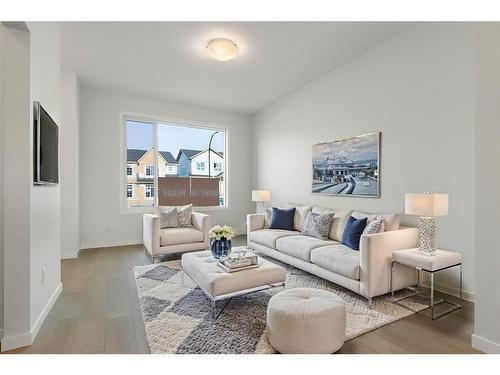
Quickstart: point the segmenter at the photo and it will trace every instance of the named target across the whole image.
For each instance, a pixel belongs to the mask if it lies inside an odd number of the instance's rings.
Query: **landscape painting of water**
[[[379,197],[379,166],[380,132],[376,132],[341,140],[313,145],[312,156],[313,171],[312,182],[312,193],[341,196]]]

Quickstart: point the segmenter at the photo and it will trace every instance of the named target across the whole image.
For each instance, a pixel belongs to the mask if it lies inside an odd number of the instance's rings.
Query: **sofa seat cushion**
[[[299,235],[296,235],[279,238],[276,242],[276,249],[283,253],[305,261],[310,262],[311,260],[311,251],[319,247],[328,245],[337,244],[338,242],[326,240],[322,240],[314,237]]]
[[[334,245],[326,246],[312,250],[311,255],[311,262],[318,266],[333,272],[352,279],[359,280],[360,260],[360,252],[353,250],[346,246],[341,244]]]
[[[166,228],[160,230],[160,246],[166,246],[175,245],[186,244],[190,243],[203,242],[203,233],[193,228]]]
[[[261,229],[254,231],[250,232],[250,240],[257,243],[268,247],[272,249],[276,249],[276,240],[283,237],[296,235],[301,232],[276,229]]]

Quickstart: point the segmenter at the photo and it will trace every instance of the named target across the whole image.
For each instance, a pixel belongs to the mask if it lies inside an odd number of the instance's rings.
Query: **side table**
[[[462,302],[462,254],[456,252],[444,250],[437,250],[435,255],[430,256],[421,252],[417,248],[394,251],[392,254],[391,273],[391,290],[392,302],[418,313],[422,312],[414,310],[400,303],[403,300],[419,294],[427,294],[420,291],[421,272],[424,271],[430,275],[430,304],[428,308],[421,311],[426,310],[430,308],[430,316],[432,320],[436,319],[444,315],[461,308]],[[435,300],[434,295],[434,274],[454,267],[459,267],[460,271],[459,276],[459,304],[442,299]],[[417,286],[414,293],[397,299],[394,298],[393,275],[395,263],[414,268],[418,272],[417,279]],[[446,303],[452,306],[449,309],[436,315],[434,310],[436,305],[442,303]]]

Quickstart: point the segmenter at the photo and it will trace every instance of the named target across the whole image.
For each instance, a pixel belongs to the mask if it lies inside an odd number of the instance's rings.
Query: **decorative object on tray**
[[[312,182],[312,193],[343,196],[379,197],[379,166],[380,132],[376,132],[345,139],[313,145],[312,158],[313,177]]]
[[[222,258],[218,261],[217,265],[225,271],[230,273],[258,267],[258,256],[254,253],[250,251],[239,251],[232,254],[226,258]]]
[[[448,211],[449,199],[448,194],[442,194],[426,192],[422,193],[405,193],[405,214],[420,216],[419,223],[419,241],[420,239],[419,250],[428,255],[435,255],[436,251],[435,246],[435,241],[436,227],[434,217],[448,215]]]
[[[215,259],[219,259],[221,257],[227,257],[231,252],[232,247],[231,240],[235,235],[234,230],[230,227],[226,225],[222,226],[216,224],[209,232],[209,236],[212,241],[211,244],[211,251]]]

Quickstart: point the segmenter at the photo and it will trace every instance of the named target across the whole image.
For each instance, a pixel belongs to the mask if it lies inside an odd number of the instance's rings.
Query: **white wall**
[[[61,289],[60,267],[61,247],[61,201],[60,184],[45,186],[35,186],[30,182],[31,195],[30,218],[30,240],[31,248],[30,263],[31,267],[30,288],[30,325],[35,336],[51,304]],[[59,25],[55,23],[42,23],[35,22],[27,24],[30,30],[30,75],[31,103],[38,100],[61,129],[60,94],[61,85],[60,80],[61,71],[60,64],[60,44]],[[33,136],[33,127],[29,125],[31,144]],[[45,280],[42,280],[42,267],[46,270]],[[33,165],[31,165],[30,181],[33,174]],[[33,151],[30,147],[31,155],[32,160]],[[30,107],[31,119],[33,112]]]
[[[4,299],[5,303],[3,307],[4,336],[2,340],[2,351],[16,346],[30,343],[29,331],[30,327],[30,224],[29,220],[30,210],[30,185],[31,181],[30,168],[30,110],[29,83],[30,71],[29,50],[30,44],[28,31],[0,25],[2,30],[3,68],[2,90],[3,94],[2,124],[3,140],[0,150],[3,154],[3,207],[3,235]]]
[[[244,231],[245,215],[252,209],[250,200],[251,188],[251,137],[250,120],[248,116],[148,99],[83,88],[80,92],[80,197],[81,204],[80,221],[81,248],[117,245],[131,243],[142,243],[142,214],[120,214],[119,198],[124,192],[120,191],[120,173],[126,173],[120,169],[120,112],[127,112],[159,116],[228,126],[230,133],[229,148],[229,181],[230,209],[209,212],[212,218],[212,224],[223,223],[231,225],[238,231]]]
[[[378,212],[404,212],[404,192],[436,191],[450,193],[450,215],[439,219],[437,245],[464,253],[464,286],[470,298],[474,290],[474,84],[473,28],[471,24],[442,24],[420,24],[394,37],[339,68],[289,95],[255,115],[253,132],[254,146],[254,188],[270,190],[273,203],[278,204],[286,202],[310,203],[342,209],[347,208]],[[330,197],[311,194],[311,148],[313,144],[362,134],[374,131],[382,131],[381,160],[381,198]],[[437,279],[443,289],[453,288],[457,279],[455,273]],[[405,217],[403,223],[416,224],[416,219]]]
[[[79,231],[79,106],[79,88],[78,79],[75,72],[61,71],[61,120],[62,126],[60,130],[61,198],[61,256],[63,259],[77,257],[80,244]]]
[[[475,223],[476,237],[476,297],[474,322],[474,334],[472,338],[472,345],[480,350],[491,353],[500,353],[500,325],[498,321],[500,314],[500,275],[499,271],[500,259],[498,240],[498,232],[500,212],[500,64],[500,28],[498,23],[484,23],[477,26],[476,33],[477,73],[476,124],[476,153],[475,157],[476,205],[476,219]]]
[[[4,181],[3,176],[3,129],[4,125],[3,112],[3,79],[4,73],[3,69],[4,61],[4,34],[3,25],[0,24],[0,341],[3,336],[3,326],[4,292],[4,274],[3,270],[4,266],[4,259],[3,255],[4,251],[3,222],[3,217],[4,213],[3,208],[3,185]]]

